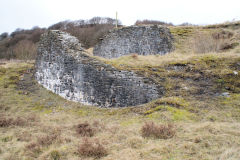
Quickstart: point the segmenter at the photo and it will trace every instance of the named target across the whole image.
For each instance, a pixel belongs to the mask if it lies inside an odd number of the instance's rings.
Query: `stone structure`
[[[40,40],[36,62],[36,71],[35,76],[37,81],[46,88],[59,95],[69,100],[80,102],[87,105],[95,105],[103,107],[117,107],[132,106],[145,103],[157,98],[163,94],[161,89],[148,79],[140,76],[133,72],[119,70],[85,53],[84,49],[81,46],[77,39],[64,32],[54,30],[43,34]]]
[[[125,55],[136,53],[140,55],[159,54],[163,55],[173,50],[173,38],[168,28],[161,26],[154,25],[152,26],[138,26],[124,27],[119,29],[115,29],[109,32],[94,48],[93,54],[97,56],[99,56],[107,58],[116,58]]]

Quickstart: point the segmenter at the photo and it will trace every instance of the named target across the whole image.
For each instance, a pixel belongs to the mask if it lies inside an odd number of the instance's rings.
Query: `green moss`
[[[128,126],[135,124],[139,122],[139,119],[137,118],[133,118],[123,121],[121,121],[120,125],[125,127]]]
[[[193,30],[193,27],[170,27],[170,32],[175,36],[185,37],[190,36],[193,32],[194,28]]]
[[[144,115],[148,115],[153,113],[157,111],[164,110],[165,109],[166,110],[165,106],[161,105],[159,106],[158,106],[149,110],[145,111],[144,114]]]
[[[224,84],[226,82],[222,79],[217,79],[216,82],[222,84]]]
[[[89,112],[87,110],[79,109],[75,111],[74,112],[79,116],[88,116]]]
[[[41,112],[44,114],[49,114],[53,112],[54,111],[50,108],[43,105],[36,105],[35,108],[34,106],[32,110],[36,111]]]
[[[207,63],[207,64],[216,62],[218,59],[219,58],[215,55],[207,55],[202,57],[198,60],[200,61],[204,61],[203,62]]]
[[[226,105],[234,107],[240,107],[240,94],[231,94],[230,97],[227,97],[223,98],[222,103],[224,105]]]
[[[188,110],[179,109],[171,107],[167,107],[167,110],[171,112],[173,117],[174,122],[175,121],[188,120],[189,120],[193,119],[194,115],[194,114],[187,111]]]
[[[0,67],[0,76],[6,73],[7,69],[2,67]]]
[[[158,106],[145,112],[145,116],[146,114],[148,118],[154,118],[153,113],[157,111],[162,111],[162,112],[166,111],[171,113],[172,119],[174,121],[191,120],[193,120],[195,117],[195,115],[184,109],[180,109],[176,108],[166,105],[161,105],[159,106]]]
[[[11,136],[8,136],[4,137],[0,140],[3,142],[8,142],[12,140],[14,138]]]

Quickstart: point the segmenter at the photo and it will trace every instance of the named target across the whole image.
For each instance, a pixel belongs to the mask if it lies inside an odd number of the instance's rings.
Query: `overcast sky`
[[[60,21],[68,20],[89,19],[95,16],[115,18],[115,13],[117,10],[119,18],[124,25],[133,25],[137,19],[141,20],[145,19],[158,20],[167,22],[171,22],[174,24],[179,24],[185,22],[196,24],[212,24],[235,20],[240,20],[240,0],[117,0],[119,1],[113,0],[0,0],[0,33],[5,32],[11,32],[18,28],[29,29],[34,26],[47,27]]]

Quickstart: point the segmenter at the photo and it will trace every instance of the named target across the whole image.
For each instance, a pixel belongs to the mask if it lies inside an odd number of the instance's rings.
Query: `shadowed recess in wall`
[[[132,106],[142,104],[158,98],[164,93],[164,89],[160,86],[158,86],[145,77],[140,76],[133,72],[127,71],[122,71],[115,68],[114,67],[86,54],[86,53],[77,39],[67,33],[55,30],[51,30],[42,35],[39,45],[37,58],[36,61],[36,71],[35,75],[37,82],[49,90],[69,100],[76,101],[88,105],[94,105],[102,107],[117,107]]]

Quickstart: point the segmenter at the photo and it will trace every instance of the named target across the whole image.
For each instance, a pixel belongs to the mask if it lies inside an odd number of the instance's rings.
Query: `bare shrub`
[[[19,141],[23,141],[27,142],[31,141],[32,137],[32,134],[26,131],[20,132],[18,131],[16,134],[17,140]]]
[[[19,126],[25,126],[27,123],[28,122],[24,119],[20,117],[18,117],[12,121],[12,125]]]
[[[172,138],[176,133],[172,124],[164,125],[157,125],[153,122],[147,122],[142,126],[141,133],[143,137],[152,137],[156,138],[165,139]]]
[[[28,121],[27,123],[26,119],[19,117],[13,118],[8,116],[2,115],[4,116],[0,117],[0,127],[4,127],[15,126],[24,126],[28,124]]]
[[[37,143],[36,142],[32,142],[30,143],[25,146],[25,150],[31,154],[37,154],[41,152],[41,146]]]
[[[42,28],[42,29],[38,27],[34,27],[34,28],[30,30],[16,29],[17,30],[13,32],[6,38],[2,39],[2,41],[0,41],[0,58],[9,59],[17,59],[15,58],[21,59],[25,59],[23,60],[30,59],[34,59],[36,55],[35,48],[37,47],[35,47],[37,43],[40,39],[41,34],[44,32],[45,32],[46,29]]]
[[[0,41],[8,37],[8,33],[6,32],[5,32],[1,34],[0,37]]]
[[[37,52],[37,48],[35,44],[31,41],[27,40],[22,40],[18,42],[15,46],[13,50],[15,54],[17,59],[28,60],[35,59]]]
[[[12,118],[0,117],[0,127],[10,127],[8,126],[12,125],[13,119]]]
[[[172,23],[162,22],[164,21],[152,20],[148,20],[146,19],[144,20],[140,21],[142,20],[137,20],[135,23],[135,25],[162,25],[169,26],[173,26],[173,24]]]
[[[34,43],[37,43],[40,39],[41,33],[42,35],[45,31],[45,30],[40,28],[37,28],[33,29],[31,34],[29,36],[28,40],[29,40]]]
[[[34,122],[41,120],[40,119],[36,114],[32,113],[30,115],[29,113],[26,117],[27,121]]]
[[[78,148],[78,153],[83,156],[90,157],[100,158],[107,155],[107,152],[103,145],[100,143],[98,139],[91,140],[88,138],[84,138],[83,141],[84,142],[80,144]]]
[[[87,48],[87,49],[96,45],[104,35],[108,33],[109,30],[114,28],[116,21],[115,19],[104,17],[93,17],[92,19],[88,20],[68,21],[66,21],[60,22],[49,27],[49,29],[56,29],[60,30],[65,31],[76,37],[77,37],[81,44],[83,44],[83,47]],[[121,24],[120,20],[119,22],[118,20],[118,24]]]
[[[80,26],[68,25],[70,26],[66,29],[60,29],[67,32],[76,37],[77,37],[81,44],[83,44],[83,47],[88,48],[95,46],[105,34],[107,34],[110,29],[114,28],[114,25],[110,24],[96,24],[92,25],[88,25]]]
[[[217,31],[213,33],[212,34],[213,38],[216,39],[228,39],[232,37],[233,37],[234,34],[232,32],[223,30],[219,30],[221,31]]]
[[[42,146],[46,146],[50,145],[56,141],[60,136],[59,133],[55,132],[51,132],[53,133],[50,133],[46,135],[42,135],[37,138],[37,143]]]
[[[88,122],[86,122],[78,124],[76,130],[79,135],[84,136],[92,137],[95,133],[95,131],[90,125]]]

